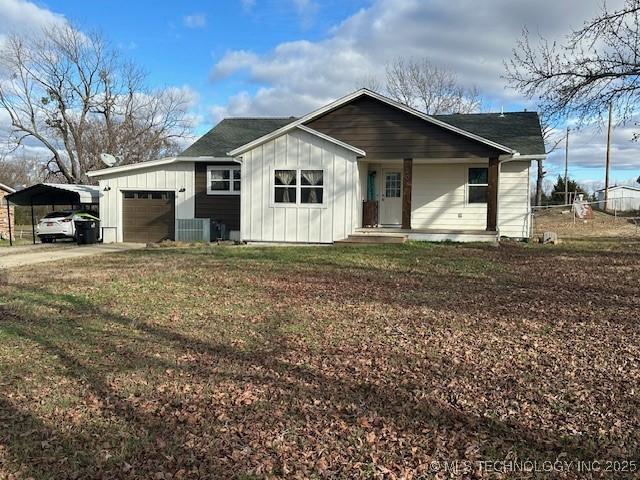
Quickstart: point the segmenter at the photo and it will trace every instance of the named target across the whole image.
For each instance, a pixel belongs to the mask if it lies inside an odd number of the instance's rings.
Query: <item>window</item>
[[[125,199],[141,199],[164,200],[170,200],[170,192],[166,191],[125,191],[123,193]]]
[[[316,204],[320,205],[324,203],[324,170],[274,170],[274,203],[279,204],[292,204],[307,205]]]
[[[275,170],[274,175],[274,199],[275,203],[296,203],[297,183],[297,170]]]
[[[323,193],[324,189],[323,182],[323,170],[301,170],[300,176],[301,182],[301,204],[323,204]]]
[[[482,204],[487,203],[488,177],[488,168],[468,168],[468,188],[467,203],[472,204]]]
[[[208,181],[207,194],[212,195],[237,195],[240,193],[241,185],[241,178],[240,167],[207,166]]]
[[[400,198],[401,194],[401,172],[386,172],[385,175],[385,197],[390,198]]]

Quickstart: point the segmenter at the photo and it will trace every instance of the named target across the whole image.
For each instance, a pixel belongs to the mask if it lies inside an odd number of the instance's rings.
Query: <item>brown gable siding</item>
[[[209,218],[226,224],[228,229],[233,230],[240,230],[240,195],[207,195],[207,165],[215,165],[219,166],[223,165],[238,166],[237,163],[230,162],[227,164],[216,163],[210,164],[195,162],[195,218]]]
[[[496,156],[501,152],[486,145],[425,121],[415,116],[365,95],[307,123],[307,126],[365,151],[367,159],[436,158],[483,157]]]

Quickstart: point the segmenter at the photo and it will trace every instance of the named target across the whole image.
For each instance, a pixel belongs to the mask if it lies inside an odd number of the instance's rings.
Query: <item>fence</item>
[[[603,205],[603,201],[589,202],[583,202],[583,205],[590,205],[593,210],[593,214],[580,219],[572,205],[554,205],[533,207],[532,222],[533,236],[540,236],[546,231],[554,231],[561,237],[569,238],[592,237],[640,237],[640,211],[623,211],[619,209],[620,199],[610,199],[608,204],[609,208],[606,212],[600,209]]]

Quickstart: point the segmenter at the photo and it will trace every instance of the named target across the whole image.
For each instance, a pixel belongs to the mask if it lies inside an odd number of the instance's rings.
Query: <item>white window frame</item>
[[[240,195],[242,190],[234,190],[234,181],[241,181],[241,177],[239,180],[234,180],[234,172],[236,171],[241,172],[241,166],[213,165],[208,165],[206,179],[207,177],[207,195]],[[212,180],[211,177],[211,172],[215,170],[216,171],[226,170],[229,171],[229,190],[212,190],[211,187]],[[240,172],[240,178],[242,175]]]
[[[327,208],[327,196],[326,198],[328,180],[327,169],[321,168],[306,167],[304,168],[294,168],[285,166],[271,169],[270,206],[278,208]],[[275,172],[279,170],[291,170],[296,172],[296,183],[295,187],[296,193],[296,202],[289,202],[287,203],[275,201],[275,192],[277,187],[286,188],[286,187],[280,185],[276,186],[275,181]],[[302,171],[312,171],[322,171],[323,177],[323,184],[318,186],[303,186],[301,183]],[[301,197],[302,188],[322,188],[322,203],[302,203],[302,195]],[[293,186],[288,188],[294,188]]]
[[[470,202],[470,198],[469,191],[470,187],[488,187],[488,183],[478,184],[474,183],[469,183],[469,169],[478,169],[482,168],[487,170],[487,179],[489,174],[488,170],[488,166],[486,167],[482,165],[474,165],[467,167],[466,172],[466,177],[465,181],[466,187],[466,204],[470,206],[482,206],[487,205],[487,202]]]

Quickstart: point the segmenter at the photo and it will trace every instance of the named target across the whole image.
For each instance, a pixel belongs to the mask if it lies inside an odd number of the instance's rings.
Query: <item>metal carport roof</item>
[[[23,189],[10,194],[5,197],[7,201],[15,205],[22,206],[55,205],[81,205],[98,204],[100,195],[98,186],[86,185],[61,184],[49,183],[41,183]]]
[[[100,196],[99,187],[88,185],[62,184],[50,183],[42,183],[33,185],[5,196],[6,202],[7,213],[9,220],[9,231],[10,245],[13,245],[10,216],[10,204],[21,206],[31,206],[31,218],[33,238],[34,245],[36,241],[34,211],[33,206],[53,206],[58,205],[63,206],[98,205]]]

